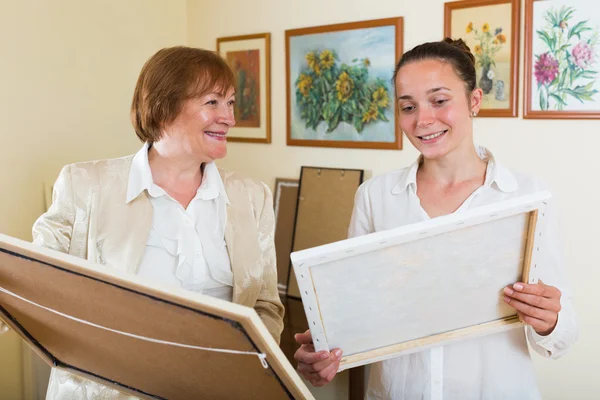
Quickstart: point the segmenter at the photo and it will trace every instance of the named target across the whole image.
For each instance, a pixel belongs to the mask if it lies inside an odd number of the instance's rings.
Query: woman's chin
[[[222,149],[215,149],[208,154],[213,161],[216,160],[224,158],[227,154],[227,149],[224,145]]]
[[[434,147],[421,149],[421,153],[425,159],[433,160],[437,160],[441,159],[446,156],[448,152],[446,148],[441,146],[437,147],[438,146]]]

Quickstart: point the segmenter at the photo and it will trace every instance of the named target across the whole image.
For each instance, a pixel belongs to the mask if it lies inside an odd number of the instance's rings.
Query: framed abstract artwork
[[[306,146],[387,149],[401,149],[401,133],[395,122],[395,104],[391,80],[395,65],[402,53],[403,18],[393,18],[314,27],[286,31],[287,145]]]
[[[482,117],[517,117],[518,102],[519,28],[520,0],[468,0],[445,3],[445,19],[444,32],[445,36],[455,39],[461,38],[466,42],[475,57],[476,62],[477,86],[481,88],[484,94],[482,106],[478,115]]]
[[[236,124],[228,133],[228,141],[241,142],[271,143],[271,118],[270,89],[270,33],[264,33],[251,35],[217,38],[217,51],[230,65],[235,75],[235,105],[234,105]]]
[[[525,15],[526,38],[525,43],[525,73],[524,118],[551,119],[600,119],[600,63],[598,58],[600,35],[600,15],[595,2],[587,0],[526,0]]]

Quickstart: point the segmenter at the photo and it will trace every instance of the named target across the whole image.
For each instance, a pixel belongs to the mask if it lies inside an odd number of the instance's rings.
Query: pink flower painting
[[[537,90],[539,98],[539,106],[542,111],[555,110],[562,111],[573,100],[583,103],[597,100],[598,92],[595,88],[598,71],[595,55],[600,35],[598,31],[592,27],[588,20],[577,21],[574,16],[576,10],[572,7],[561,7],[560,9],[552,8],[548,10],[544,16],[546,23],[545,27],[536,31],[536,37],[543,45],[543,51],[535,56],[536,60],[532,71],[537,83]]]

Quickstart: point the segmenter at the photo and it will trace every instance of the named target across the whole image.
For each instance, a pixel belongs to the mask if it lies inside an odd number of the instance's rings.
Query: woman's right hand
[[[326,385],[334,378],[338,370],[340,361],[342,356],[342,351],[339,349],[335,349],[331,352],[323,350],[316,353],[312,342],[312,337],[309,329],[304,332],[294,335],[295,340],[301,345],[293,357],[298,361],[297,371],[314,386],[319,387]]]

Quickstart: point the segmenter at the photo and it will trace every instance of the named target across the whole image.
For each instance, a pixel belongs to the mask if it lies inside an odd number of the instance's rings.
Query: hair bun
[[[449,37],[447,37],[442,41],[460,50],[466,55],[467,55],[473,64],[475,64],[475,58],[471,51],[471,50],[464,40],[460,38],[455,40]]]

